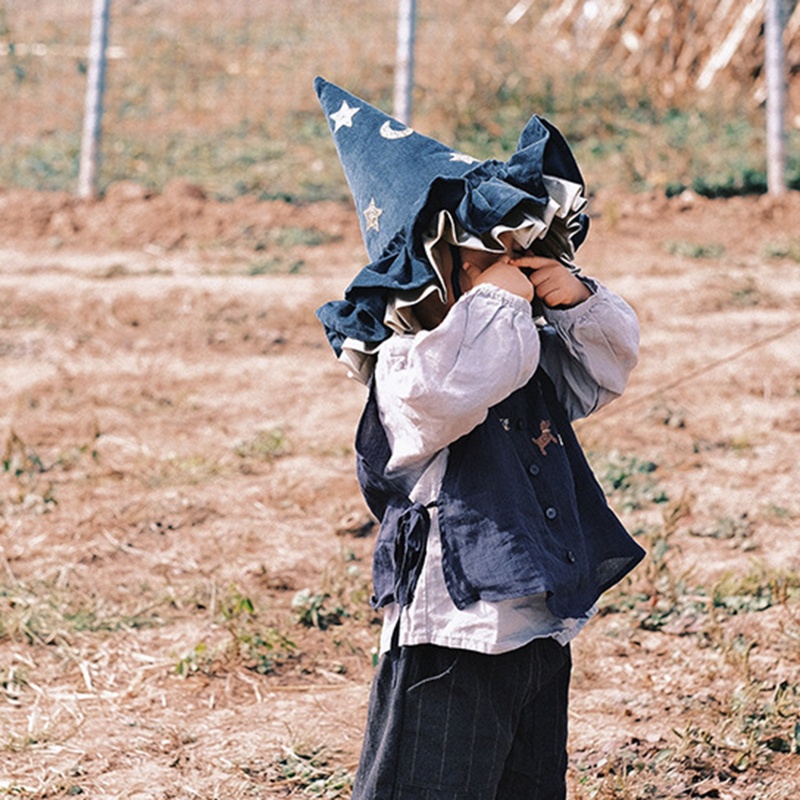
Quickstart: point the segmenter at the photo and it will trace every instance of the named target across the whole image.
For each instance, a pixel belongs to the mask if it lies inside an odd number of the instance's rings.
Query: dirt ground
[[[85,204],[65,195],[0,190],[0,446],[4,451],[0,483],[0,796],[126,798],[347,797],[358,752],[380,624],[368,605],[370,553],[375,532],[354,481],[352,439],[365,391],[335,361],[312,310],[340,293],[365,258],[354,215],[347,205],[210,201],[199,188],[176,182],[158,197],[133,184],[116,184],[104,200]],[[800,502],[796,489],[800,475],[800,195],[780,199],[608,196],[593,199],[593,227],[580,259],[586,270],[628,298],[643,325],[641,360],[625,398],[576,427],[614,506],[650,552],[633,576],[605,596],[600,613],[574,643],[569,779],[572,798],[717,798],[779,800],[800,796]]]

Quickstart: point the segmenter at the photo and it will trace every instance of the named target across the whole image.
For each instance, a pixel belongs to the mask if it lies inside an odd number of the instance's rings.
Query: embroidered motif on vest
[[[558,445],[562,445],[560,438],[553,435],[550,428],[551,424],[550,420],[544,420],[540,422],[540,429],[541,433],[539,437],[531,437],[531,441],[538,446],[540,451],[543,456],[547,455],[546,449],[549,444],[553,443]]]

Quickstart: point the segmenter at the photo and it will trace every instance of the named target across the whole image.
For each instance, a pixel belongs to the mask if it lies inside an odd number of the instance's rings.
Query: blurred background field
[[[521,125],[535,111],[557,123],[574,146],[591,189],[618,188],[677,193],[688,187],[710,196],[763,190],[765,186],[763,43],[763,0],[621,1],[574,0],[431,2],[419,1],[413,126],[479,157],[504,156],[512,151]],[[230,199],[243,195],[299,201],[347,198],[347,189],[311,85],[318,73],[391,112],[396,32],[397,1],[317,0],[113,0],[100,190],[129,178],[158,191],[175,176],[201,185],[212,198]],[[83,0],[0,0],[0,186],[73,191],[77,178],[92,3]],[[795,0],[784,0],[788,71],[789,185],[800,186],[800,17]]]

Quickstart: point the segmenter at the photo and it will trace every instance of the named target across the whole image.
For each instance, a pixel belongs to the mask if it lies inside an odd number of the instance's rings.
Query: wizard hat
[[[426,233],[436,225],[440,215],[445,212],[464,240],[483,241],[508,218],[536,220],[534,250],[570,264],[588,229],[588,217],[581,212],[585,204],[583,177],[565,139],[554,126],[534,114],[521,133],[516,152],[505,162],[492,159],[483,162],[423,135],[334,84],[318,76],[314,86],[329,125],[352,194],[370,263],[362,269],[347,289],[343,300],[329,302],[316,311],[331,345],[339,358],[347,348],[369,354],[394,331],[387,321],[387,306],[394,295],[412,295],[438,278],[424,245]]]

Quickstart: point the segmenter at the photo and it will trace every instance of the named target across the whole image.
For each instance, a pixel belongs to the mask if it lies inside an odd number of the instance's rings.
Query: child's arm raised
[[[551,335],[542,335],[541,365],[554,382],[558,396],[573,420],[590,414],[622,394],[638,358],[639,328],[635,312],[622,298],[598,282],[588,279],[584,284],[590,296],[578,305],[553,308],[545,307],[544,315],[551,324]]]
[[[467,433],[484,420],[489,409],[526,383],[537,367],[540,349],[538,336],[527,299],[488,282],[468,292],[450,309],[442,323],[434,329],[411,336],[396,336],[384,343],[379,352],[375,371],[376,393],[382,421],[392,450],[389,471],[408,469],[421,465],[446,446]]]
[[[544,304],[544,316],[552,325],[557,335],[543,335],[541,361],[543,367],[553,381],[559,397],[572,419],[586,416],[619,396],[624,389],[638,356],[639,330],[636,315],[624,300],[596,281],[578,278],[574,273],[555,260],[530,253],[509,259],[509,266],[522,270],[528,277],[536,297]]]

